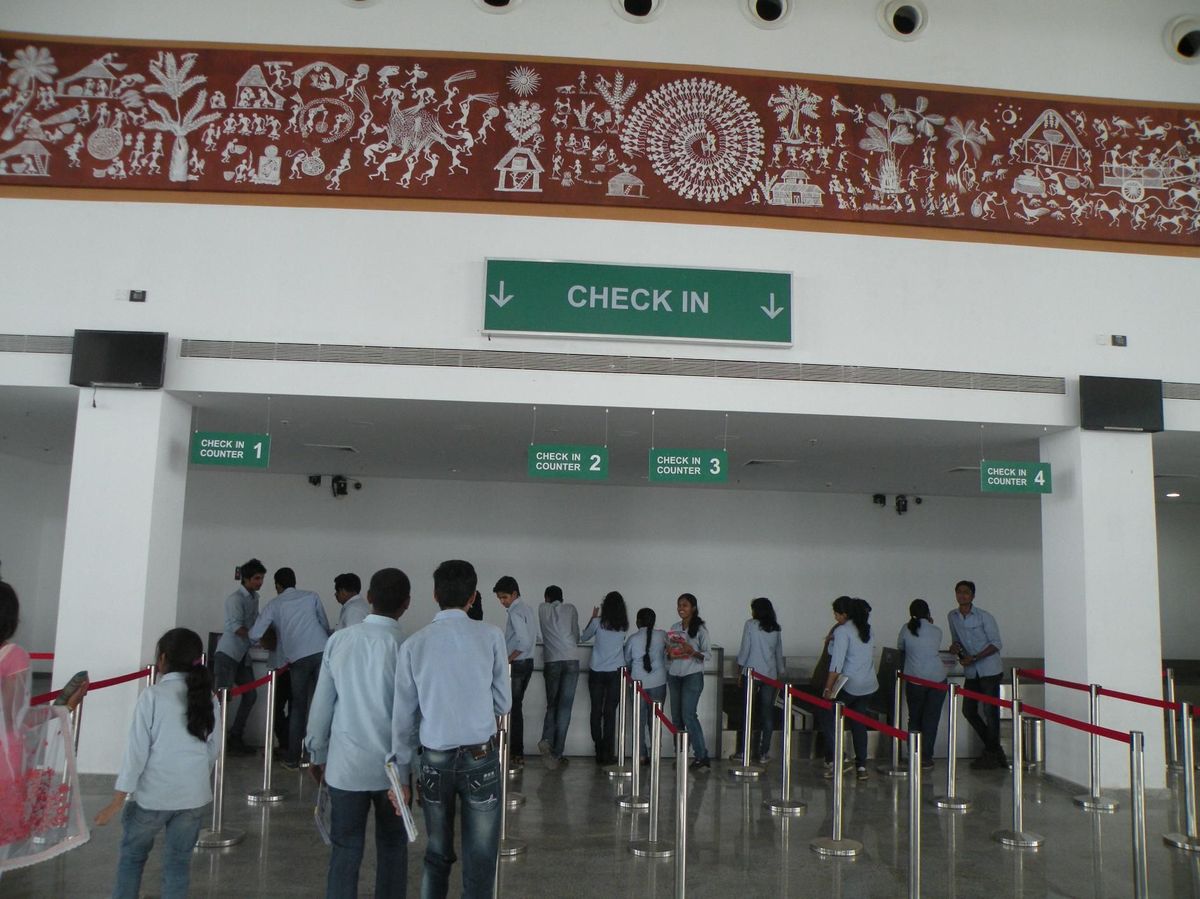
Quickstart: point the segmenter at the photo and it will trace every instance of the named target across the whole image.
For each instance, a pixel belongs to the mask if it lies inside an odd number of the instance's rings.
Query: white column
[[[1041,458],[1052,465],[1053,493],[1042,498],[1044,651],[1048,675],[1151,697],[1161,696],[1161,638],[1151,435],[1074,429],[1047,436],[1041,440]],[[1142,730],[1146,739],[1146,784],[1149,789],[1165,787],[1163,724],[1159,709],[1105,698],[1100,699],[1100,725],[1122,731]],[[1050,723],[1046,729],[1048,772],[1084,786],[1089,778],[1088,736]],[[1128,787],[1128,750],[1107,739],[1101,743],[1101,781],[1104,788]],[[1048,708],[1087,721],[1087,694],[1047,686]]]
[[[66,523],[60,599],[55,646],[54,684],[60,687],[73,672],[87,668],[93,681],[127,673],[151,661],[157,638],[175,624],[188,453],[190,405],[161,391],[102,389],[93,390],[80,389]],[[95,773],[117,772],[139,687],[133,682],[90,693],[86,699],[79,752],[80,771]]]

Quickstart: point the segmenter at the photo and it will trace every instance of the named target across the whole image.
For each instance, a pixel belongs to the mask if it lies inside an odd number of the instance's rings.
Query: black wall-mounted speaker
[[[1110,430],[1140,432],[1160,432],[1163,428],[1162,380],[1088,376],[1079,376],[1080,426],[1086,430]]]

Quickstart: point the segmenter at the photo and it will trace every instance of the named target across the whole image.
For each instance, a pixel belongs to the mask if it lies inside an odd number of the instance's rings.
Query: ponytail
[[[926,601],[918,598],[913,600],[909,608],[910,620],[907,625],[908,629],[914,636],[918,636],[921,621],[930,619],[930,610]]]
[[[641,608],[637,614],[636,619],[637,627],[646,629],[646,639],[642,661],[645,671],[649,673],[653,669],[650,650],[656,616],[655,612],[649,608]]]
[[[869,622],[869,614],[872,608],[865,600],[844,595],[834,600],[832,607],[835,613],[845,615],[855,626],[861,641],[866,644],[870,639],[871,629]]]
[[[165,633],[158,643],[157,655],[165,658],[164,673],[184,673],[187,692],[186,709],[187,731],[201,741],[206,741],[215,728],[215,717],[212,704],[213,682],[209,671],[200,661],[203,651],[203,644],[198,634],[186,628],[175,628]]]

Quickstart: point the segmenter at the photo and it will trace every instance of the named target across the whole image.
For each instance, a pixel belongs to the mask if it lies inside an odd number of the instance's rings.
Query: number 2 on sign
[[[598,454],[592,454],[590,457],[591,464],[588,471],[597,472],[601,471],[601,456]]]

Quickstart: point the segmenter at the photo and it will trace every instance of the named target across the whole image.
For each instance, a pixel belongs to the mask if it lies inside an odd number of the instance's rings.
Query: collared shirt
[[[737,657],[738,666],[752,668],[756,672],[772,679],[778,679],[785,670],[784,658],[782,648],[781,631],[766,632],[761,627],[758,621],[752,618],[745,622],[740,648]]]
[[[356,594],[340,607],[338,623],[338,630],[343,629],[362,622],[371,614],[371,608],[365,597],[360,594]]]
[[[128,742],[115,786],[118,791],[134,794],[139,807],[154,810],[175,810],[199,808],[212,801],[212,766],[219,752],[221,734],[219,706],[214,698],[214,728],[205,742],[187,731],[187,687],[184,672],[165,673],[157,684],[142,692],[137,702]]]
[[[517,597],[507,609],[507,619],[504,637],[506,647],[509,654],[515,651],[519,654],[513,660],[520,661],[532,659],[536,632],[533,622],[533,611]]]
[[[863,641],[855,624],[848,620],[834,629],[832,643],[830,647],[830,671],[845,675],[848,679],[844,687],[845,692],[857,696],[873,694],[878,688],[878,682],[873,663],[874,646],[873,642],[874,632],[873,627],[870,640]]]
[[[386,789],[390,785],[383,766],[392,742],[391,711],[394,702],[395,674],[401,646],[405,638],[400,622],[389,617],[371,614],[358,626],[339,631],[330,637],[325,647],[320,674],[310,708],[305,744],[314,763],[326,766],[324,776],[331,786],[341,790],[366,792]]]
[[[496,717],[511,711],[511,686],[504,638],[498,628],[484,622],[472,621],[462,609],[444,609],[426,626],[407,639],[401,647],[395,677],[391,746],[401,780],[409,775],[418,735],[420,745],[439,750],[486,743],[496,732]]]
[[[707,628],[701,625],[698,629],[695,637],[689,637],[681,619],[672,625],[667,636],[668,644],[673,640],[685,642],[694,649],[707,656],[710,646]],[[668,655],[668,672],[670,676],[681,677],[703,672],[705,660],[693,658],[674,659]]]
[[[577,648],[580,638],[577,609],[574,605],[564,602],[543,602],[538,608],[538,615],[543,644],[543,660],[547,662],[573,660],[577,658]]]
[[[618,670],[625,664],[624,647],[626,632],[613,630],[601,626],[599,617],[593,617],[589,621],[580,639],[585,640],[593,639],[590,667],[591,671],[606,672]]]
[[[625,641],[624,648],[626,663],[633,679],[641,681],[643,688],[649,689],[666,685],[665,632],[654,628],[650,633],[649,653],[651,668],[647,671],[644,664],[644,657],[647,653],[647,628],[640,628]]]
[[[927,620],[919,620],[918,633],[914,636],[907,625],[901,626],[896,647],[905,653],[904,670],[905,674],[940,683],[947,680],[947,672],[939,654],[942,638],[942,630]]]
[[[280,652],[289,663],[322,652],[330,632],[328,621],[320,597],[315,593],[291,587],[287,589],[269,602],[248,635],[252,641],[257,641],[271,624],[276,624]]]
[[[248,630],[254,626],[259,610],[259,594],[248,590],[242,584],[226,598],[224,604],[224,630],[215,649],[238,662],[244,657],[249,648],[251,641],[247,636],[239,636],[236,631],[244,626]]]
[[[964,666],[964,671],[967,677],[983,677],[1003,674],[1003,662],[999,651],[1002,647],[998,627],[993,615],[972,604],[971,612],[964,617],[957,608],[948,614],[948,622],[952,640],[959,643],[968,655],[977,656],[989,645],[996,646],[997,652],[970,665]]]

